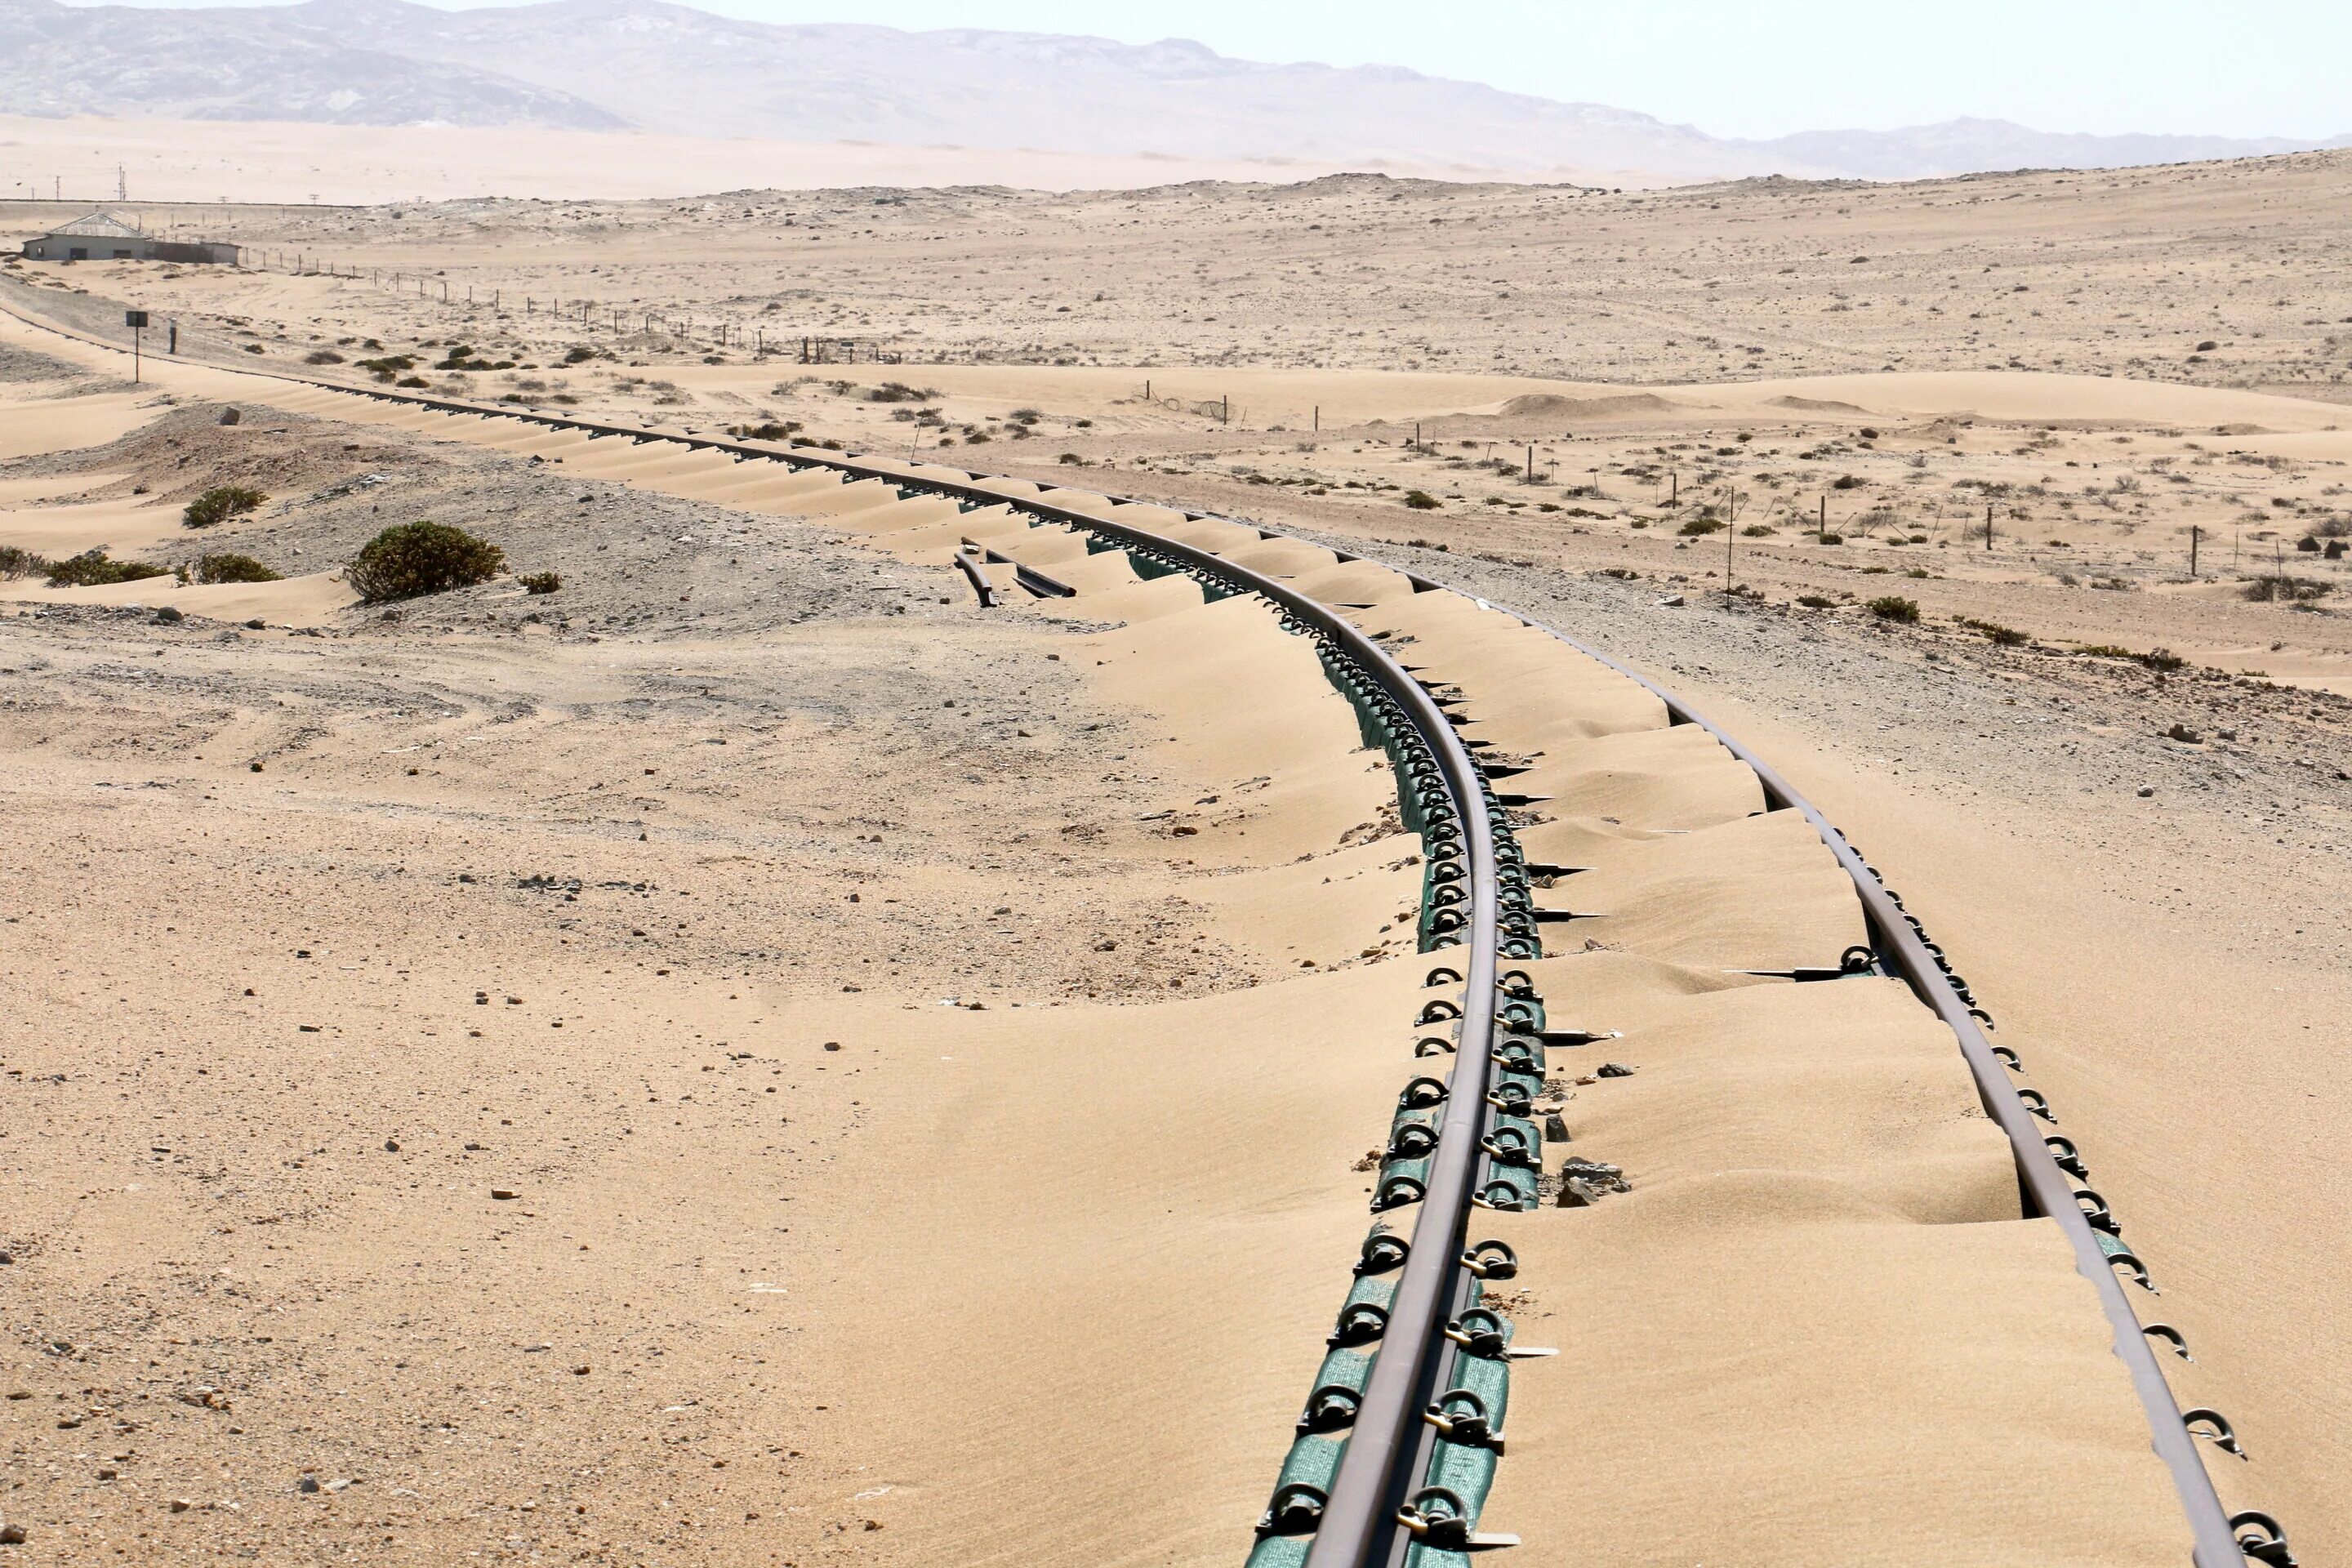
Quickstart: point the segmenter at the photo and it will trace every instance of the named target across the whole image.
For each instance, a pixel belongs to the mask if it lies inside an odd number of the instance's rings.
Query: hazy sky
[[[702,9],[770,21],[865,21],[909,28],[978,27],[1101,35],[1130,42],[1190,37],[1228,55],[1264,60],[1396,65],[1558,99],[1602,102],[1696,125],[1716,135],[1769,136],[1804,129],[1885,128],[1969,115],[2014,120],[2042,130],[2325,137],[2352,132],[2352,5],[2343,0],[1780,0],[1776,4],[1676,0],[696,0]]]

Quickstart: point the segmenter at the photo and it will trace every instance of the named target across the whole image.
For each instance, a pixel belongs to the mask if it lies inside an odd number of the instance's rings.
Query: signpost
[[[141,380],[141,354],[142,334],[149,323],[149,315],[145,310],[131,310],[126,311],[125,323],[132,329],[134,333],[134,384]]]

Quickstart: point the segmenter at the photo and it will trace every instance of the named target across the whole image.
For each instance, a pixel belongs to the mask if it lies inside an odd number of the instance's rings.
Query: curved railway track
[[[1508,1245],[1481,1236],[1484,1216],[1534,1209],[1542,1199],[1548,1056],[1592,1037],[1552,1026],[1532,973],[1545,924],[1573,918],[1537,896],[1578,868],[1529,862],[1511,823],[1522,797],[1495,786],[1535,767],[1535,759],[1476,734],[1481,693],[1411,658],[1444,642],[1419,621],[1404,631],[1359,624],[1426,595],[1455,595],[1481,615],[1496,607],[1416,574],[1403,601],[1308,593],[1272,566],[1233,559],[1300,541],[1225,518],[935,467],[484,405],[240,369],[221,372],[465,421],[719,455],[729,461],[829,479],[808,495],[831,504],[860,489],[870,505],[944,500],[949,525],[977,511],[1080,536],[1087,554],[1118,553],[1139,578],[1182,574],[1211,596],[1255,595],[1315,647],[1328,677],[1356,708],[1365,741],[1391,758],[1402,822],[1423,841],[1421,935],[1427,994],[1413,1021],[1418,1039],[1378,1169],[1370,1230],[1249,1558],[1253,1568],[1359,1568],[1401,1563],[1436,1568],[1516,1540],[1486,1530],[1485,1506],[1503,1448],[1512,1362],[1548,1352],[1515,1345],[1508,1316],[1483,1304],[1488,1285],[1511,1279],[1518,1262]],[[1669,728],[1702,732],[1750,772],[1767,811],[1799,815],[1851,883],[1868,936],[1832,967],[1778,972],[1798,981],[1870,973],[1895,979],[1946,1027],[2014,1163],[2020,1215],[2046,1217],[2066,1239],[2076,1272],[2095,1289],[2201,1568],[2292,1563],[2284,1532],[2266,1514],[2225,1510],[2201,1458],[2198,1436],[2231,1440],[2227,1422],[2210,1410],[2180,1411],[2151,1340],[2185,1355],[2173,1331],[2138,1318],[2125,1282],[2154,1289],[2070,1142],[2047,1131],[2048,1109],[2014,1053],[1988,1039],[1990,1020],[1920,924],[1838,830],[1762,760],[1662,686],[1553,629],[1504,610],[1510,628],[1563,645],[1658,703]],[[1030,564],[1002,535],[952,538],[947,554],[983,604],[1076,594],[1050,561]],[[120,353],[107,341],[19,314],[28,324]],[[1388,570],[1333,551],[1336,566]]]

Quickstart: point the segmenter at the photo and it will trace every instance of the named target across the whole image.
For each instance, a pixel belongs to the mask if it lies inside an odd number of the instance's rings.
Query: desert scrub
[[[803,423],[796,421],[777,421],[771,420],[753,424],[740,424],[729,426],[729,433],[738,439],[781,442],[803,429]]]
[[[1963,627],[1979,632],[1998,646],[2008,647],[2021,646],[2028,640],[2025,633],[2000,624],[1971,617],[1956,617],[1956,623]]]
[[[1694,517],[1683,522],[1677,530],[1678,534],[1688,537],[1706,536],[1723,530],[1726,525],[1718,520],[1706,517]]]
[[[558,591],[562,585],[560,574],[552,571],[542,571],[523,575],[518,579],[528,594],[533,595],[550,595]]]
[[[226,485],[208,489],[188,503],[184,511],[183,525],[194,529],[216,525],[232,517],[253,512],[268,500],[266,494],[250,487]]]
[[[2116,645],[2077,644],[2076,651],[2084,656],[2138,663],[2160,673],[2168,673],[2184,668],[2186,660],[2161,647],[2141,654]]]
[[[2331,591],[2331,584],[2318,580],[2297,578],[2288,575],[2266,575],[2248,582],[2243,595],[2249,601],[2258,603],[2304,603],[2318,599]]]
[[[1919,618],[1919,607],[1916,601],[1900,596],[1889,595],[1870,600],[1867,607],[1874,616],[1883,620],[1904,624],[1916,624]]]
[[[264,583],[282,580],[282,574],[249,555],[233,552],[216,552],[203,555],[180,569],[183,581],[206,584]]]
[[[1403,503],[1407,508],[1414,510],[1438,510],[1441,505],[1440,501],[1429,493],[1420,489],[1408,490],[1403,499]]]
[[[346,581],[367,603],[400,599],[477,584],[498,575],[505,567],[503,550],[457,528],[422,520],[385,529],[365,545],[346,569]]]
[[[1835,607],[1835,601],[1828,597],[1809,594],[1801,595],[1797,598],[1796,603],[1807,608],[1819,609],[1828,609]]]
[[[47,574],[53,564],[45,557],[16,546],[0,546],[0,578],[15,580],[37,574]]]
[[[101,548],[96,548],[66,560],[51,563],[48,568],[48,582],[51,586],[82,586],[109,584],[167,575],[168,568],[145,563],[111,561]]]

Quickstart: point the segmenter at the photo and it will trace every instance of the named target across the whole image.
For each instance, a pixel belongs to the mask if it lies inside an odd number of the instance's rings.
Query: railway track
[[[1921,1237],[1999,1219],[2061,1238],[2063,1252],[2001,1254],[1987,1281],[2038,1268],[2032,1289],[2063,1297],[2058,1273],[2086,1282],[2169,1490],[2170,1524],[2199,1568],[2294,1562],[2275,1520],[2222,1505],[2198,1442],[2237,1447],[2226,1419],[2177,1404],[2158,1355],[2187,1354],[2177,1333],[2136,1313],[2155,1284],[2015,1053],[1990,1041],[1990,1019],[1946,957],[1851,844],[1769,765],[1663,687],[1556,631],[1434,581],[1225,518],[961,470],[208,367],[291,411],[402,425],[740,509],[828,517],[845,532],[962,573],[983,605],[1138,592],[1172,577],[1203,599],[1250,596],[1306,639],[1394,773],[1402,824],[1420,838],[1423,989],[1372,1191],[1373,1224],[1335,1301],[1334,1326],[1248,1556],[1253,1568],[1440,1567],[1519,1540],[1489,1528],[1490,1503],[1535,1502],[1570,1487],[1580,1358],[1525,1343],[1497,1289],[1531,1273],[1573,1295],[1624,1240],[1598,1226],[1580,1240],[1530,1226],[1539,1208],[1612,1204],[1618,1169],[1562,1152],[1574,1089],[1631,1069],[1579,1073],[1595,1043],[1621,1035],[1583,1010],[1615,1004],[1632,1017],[1671,1016],[1668,994],[1747,1007],[1766,989],[1799,1031],[1899,1037],[1958,1065],[2008,1165],[2007,1191],[1982,1192],[1990,1141],[1962,1128],[1885,1156],[1874,1178],[1898,1195],[1852,1230],[1859,1263],[1925,1257],[1955,1272],[1986,1260],[1918,1249]],[[1648,1064],[1736,1107],[1759,1079],[1711,1079],[1759,1018],[1751,1010],[1714,1037],[1679,1014],[1652,1034],[1696,1030],[1714,1049]],[[1706,858],[1760,868],[1719,897],[1665,899]],[[1515,1366],[1565,1411],[1513,1421]],[[1544,942],[1552,932],[1570,954],[1611,954],[1595,986]],[[1643,1111],[1584,1112],[1639,1145]],[[1757,1281],[1688,1266],[1690,1292]],[[1634,968],[1636,949],[1681,963],[1677,979]],[[1749,1168],[1734,1149],[1700,1175],[1720,1183]],[[1634,1380],[1624,1410],[1674,1402]],[[1891,1363],[1935,1354],[1923,1340],[1897,1342]],[[1805,1179],[1846,1169],[1814,1151]],[[1916,1054],[1900,1067],[1907,1095],[1924,1068]],[[1538,1560],[1578,1558],[1537,1536]],[[1974,1209],[1949,1195],[1975,1180]],[[1730,952],[1754,963],[1692,965]]]

